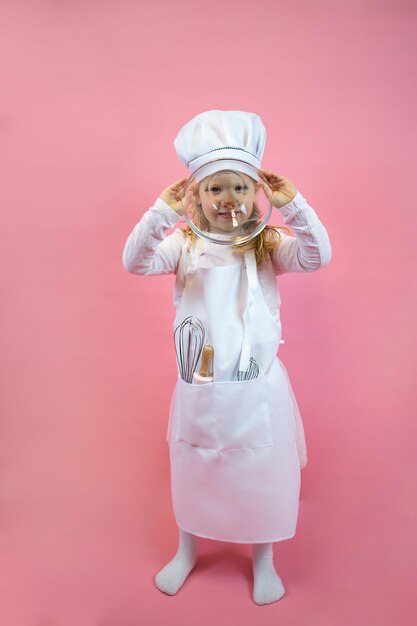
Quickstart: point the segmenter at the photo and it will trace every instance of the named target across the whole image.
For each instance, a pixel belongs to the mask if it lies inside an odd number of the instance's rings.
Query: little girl
[[[277,356],[281,340],[280,299],[275,277],[287,272],[311,272],[326,266],[332,257],[328,234],[314,211],[290,180],[260,167],[267,136],[261,119],[255,114],[238,111],[208,111],[195,117],[182,128],[175,141],[176,153],[188,166],[195,182],[192,192],[183,179],[165,189],[130,234],[124,249],[123,260],[126,271],[147,275],[176,273],[174,300],[176,308],[175,328],[190,316],[198,318],[204,327],[206,342],[214,347],[213,380],[203,385],[193,384],[179,376],[172,400],[167,438],[170,451],[172,501],[179,532],[179,543],[176,555],[155,577],[156,587],[172,596],[178,591],[197,562],[197,537],[253,545],[254,602],[266,605],[280,599],[286,591],[273,565],[273,543],[293,537],[296,529],[300,486],[300,469],[308,463],[302,421],[285,367]],[[292,227],[295,237],[268,226],[244,245],[218,243],[196,236],[194,229],[178,228],[167,237],[167,230],[175,226],[187,207],[193,205],[193,222],[210,235],[226,238],[258,213],[257,196],[263,192],[271,204],[279,210],[287,227]],[[255,377],[240,376],[254,360],[258,369]]]

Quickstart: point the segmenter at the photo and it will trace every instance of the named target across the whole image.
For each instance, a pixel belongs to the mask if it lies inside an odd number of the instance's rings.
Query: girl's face
[[[222,171],[207,177],[200,182],[198,192],[202,211],[209,224],[208,232],[219,233],[231,233],[249,218],[253,210],[257,190],[259,186],[252,178],[240,172]]]

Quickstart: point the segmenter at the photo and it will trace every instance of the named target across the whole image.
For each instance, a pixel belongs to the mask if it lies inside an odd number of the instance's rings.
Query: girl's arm
[[[314,210],[298,190],[293,200],[278,209],[283,216],[285,224],[294,231],[295,237],[281,234],[281,240],[278,246],[272,253],[272,260],[276,274],[287,272],[310,272],[315,271],[325,266],[330,262],[332,254],[331,246],[327,232]]]
[[[150,275],[174,273],[176,272],[181,254],[184,238],[183,232],[179,229],[167,237],[165,233],[177,223],[180,217],[164,200],[158,198],[153,207],[146,211],[140,221],[134,228],[127,240],[124,249],[122,258],[125,269],[129,272],[137,274]]]
[[[332,253],[329,238],[326,230],[320,221],[317,215],[291,181],[269,170],[259,169],[260,179],[259,183],[272,205],[279,209],[284,218],[284,223],[294,231],[296,237],[283,235],[278,246],[271,255],[276,274],[292,271],[297,272],[312,272],[330,263]]]

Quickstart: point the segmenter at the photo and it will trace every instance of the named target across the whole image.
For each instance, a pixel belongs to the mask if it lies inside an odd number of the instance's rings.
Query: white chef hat
[[[259,168],[265,147],[266,137],[266,131],[260,117],[253,113],[238,111],[230,111],[212,110],[197,115],[180,130],[174,141],[175,150],[181,161],[189,167],[191,174],[197,171],[196,176],[197,182],[218,171],[229,169],[240,171],[254,178],[254,168]]]

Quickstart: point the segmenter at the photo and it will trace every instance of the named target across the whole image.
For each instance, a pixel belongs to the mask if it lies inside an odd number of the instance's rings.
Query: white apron
[[[286,370],[276,355],[281,339],[281,326],[274,318],[267,306],[258,279],[254,252],[247,252],[237,264],[213,268],[197,267],[201,250],[196,246],[190,256],[182,299],[178,306],[174,328],[190,315],[196,316],[202,321],[206,332],[205,343],[214,346],[213,382],[200,385],[187,383],[179,377],[172,400],[167,438],[170,444],[171,484],[174,515],[179,527],[195,535],[222,541],[245,543],[274,542],[294,536],[297,522],[300,482],[300,467],[306,464],[306,449],[301,419]],[[237,381],[237,371],[248,369],[250,357],[254,357],[259,367],[259,377],[249,380]]]

